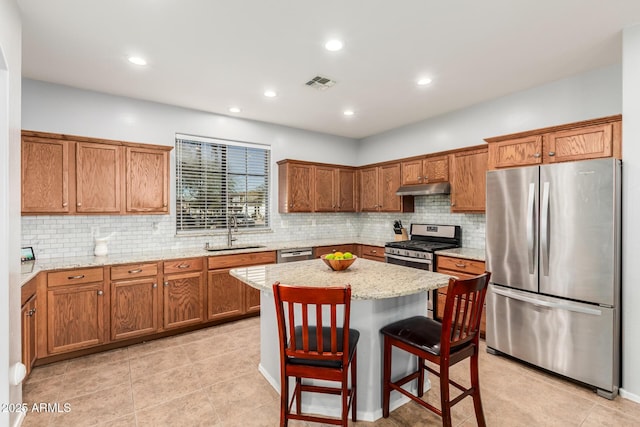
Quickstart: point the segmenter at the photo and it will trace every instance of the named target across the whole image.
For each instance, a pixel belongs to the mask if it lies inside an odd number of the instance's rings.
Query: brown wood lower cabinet
[[[314,257],[319,258],[324,255],[331,253],[340,252],[350,252],[356,255],[357,251],[357,245],[351,244],[345,244],[341,245],[325,246],[314,247]]]
[[[120,265],[111,267],[111,332],[110,336],[111,340],[125,339],[152,334],[160,330],[161,314],[159,306],[158,267],[157,263]]]
[[[205,321],[205,274],[203,270],[203,258],[191,258],[164,262],[163,269],[164,273],[163,290],[163,323],[164,329],[170,329],[197,324]]]
[[[437,266],[436,271],[440,273],[458,277],[460,279],[467,279],[476,276],[485,272],[485,262],[476,260],[438,255],[436,257]],[[441,320],[443,316],[447,293],[447,287],[438,288],[436,307],[436,319]],[[480,331],[482,336],[485,337],[486,327],[486,304],[482,314]]]
[[[230,275],[229,272],[232,268],[263,264],[276,263],[276,253],[272,251],[256,253],[210,257],[208,262],[209,268],[207,288],[207,320],[221,320],[260,312],[260,291],[246,285]]]
[[[375,246],[367,245],[361,245],[361,249],[360,253],[362,258],[374,261],[386,262],[384,252],[384,247]]]
[[[84,284],[49,287],[47,293],[47,333],[48,353],[53,354],[71,351],[99,345],[105,342],[104,326],[105,322],[104,316],[105,312],[104,281]]]
[[[26,368],[28,377],[37,358],[37,332],[38,324],[37,320],[38,316],[37,309],[37,275],[21,287],[21,326],[22,348],[22,362]]]

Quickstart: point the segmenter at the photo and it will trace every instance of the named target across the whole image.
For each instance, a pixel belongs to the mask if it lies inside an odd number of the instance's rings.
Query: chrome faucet
[[[234,214],[229,217],[228,228],[228,239],[227,246],[231,248],[233,240],[234,241],[238,239],[232,237],[232,231],[238,231],[238,223],[236,215]]]

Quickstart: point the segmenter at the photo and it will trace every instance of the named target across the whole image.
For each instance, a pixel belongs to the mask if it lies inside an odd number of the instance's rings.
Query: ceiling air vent
[[[325,90],[331,87],[336,84],[336,81],[330,79],[330,78],[318,75],[306,82],[306,85],[310,87],[315,88],[319,90]]]

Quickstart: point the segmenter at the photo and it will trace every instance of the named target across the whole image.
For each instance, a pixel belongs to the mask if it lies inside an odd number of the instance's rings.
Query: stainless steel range
[[[411,224],[410,229],[410,240],[389,242],[385,244],[385,258],[387,263],[406,266],[430,271],[434,271],[434,252],[440,250],[456,248],[461,246],[461,227],[450,225],[418,224]],[[435,292],[429,295],[428,317],[433,318],[433,304]]]

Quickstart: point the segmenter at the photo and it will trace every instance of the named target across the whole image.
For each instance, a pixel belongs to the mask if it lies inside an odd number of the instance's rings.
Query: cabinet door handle
[[[81,279],[85,277],[85,275],[77,275],[75,276],[68,276],[68,280],[70,280]]]
[[[37,309],[31,309],[27,312],[27,316],[31,317],[35,314],[36,310]]]
[[[155,288],[153,289],[157,288],[157,283],[153,283],[152,288]]]
[[[103,295],[103,291],[102,290],[98,290],[100,291],[97,291],[97,295],[102,296]]]
[[[62,205],[63,207],[67,207],[68,205],[68,203],[67,202],[63,202]]]
[[[549,155],[550,157],[555,156],[556,153],[552,151],[548,153],[550,154]]]
[[[466,264],[462,263],[455,263],[455,266],[459,268],[466,268]]]
[[[418,177],[418,181],[422,181],[423,177],[419,176]]]
[[[167,203],[165,203],[167,202],[163,203],[163,207],[167,207]]]
[[[166,281],[162,284],[166,287],[170,286],[169,285],[169,282],[167,281]]]
[[[534,153],[533,156],[535,158],[540,158],[541,156],[541,154],[539,153]]]
[[[191,266],[188,264],[181,264],[177,266],[179,267],[177,268],[184,269],[188,268]]]
[[[81,207],[82,205],[81,201],[80,203],[79,201],[77,204],[78,207]]]
[[[455,205],[456,204],[452,202],[451,205],[451,207],[454,207]]]
[[[136,274],[142,272],[142,269],[135,269],[133,270],[129,270],[128,273],[131,274]]]

